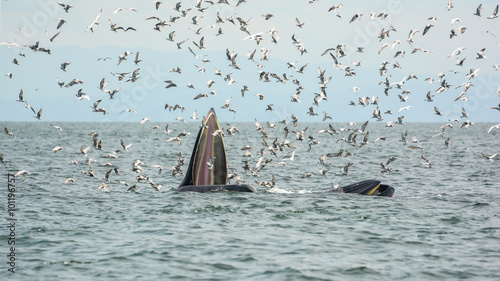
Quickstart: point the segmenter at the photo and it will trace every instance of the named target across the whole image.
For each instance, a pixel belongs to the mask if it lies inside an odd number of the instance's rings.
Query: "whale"
[[[228,167],[225,146],[222,132],[218,123],[215,111],[212,107],[204,118],[196,139],[187,170],[183,179],[176,192],[197,192],[201,193],[212,192],[249,192],[253,193],[258,191],[254,187],[244,184],[227,184],[227,173]],[[336,192],[349,193],[353,193],[370,196],[377,196],[392,197],[395,190],[393,187],[386,184],[382,184],[380,180],[365,180],[341,187],[331,189],[321,192],[324,193]]]

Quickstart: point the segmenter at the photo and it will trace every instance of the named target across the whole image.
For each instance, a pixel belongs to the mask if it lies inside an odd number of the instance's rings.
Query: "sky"
[[[185,17],[174,9],[176,1],[163,1],[156,11],[154,1],[66,1],[73,6],[66,12],[53,0],[0,1],[0,43],[15,43],[22,47],[0,45],[0,121],[38,121],[24,103],[16,101],[22,88],[25,101],[37,111],[42,108],[41,121],[117,122],[140,122],[144,117],[156,122],[174,122],[178,116],[190,122],[195,110],[200,118],[213,107],[221,121],[264,121],[277,122],[293,115],[306,122],[322,122],[325,113],[332,117],[325,122],[373,121],[373,111],[378,106],[386,123],[404,115],[405,122],[447,122],[454,119],[499,123],[500,111],[488,108],[500,105],[500,72],[493,68],[500,63],[500,34],[500,18],[487,19],[494,11],[497,1],[453,1],[453,7],[448,11],[448,0],[417,1],[405,0],[375,1],[347,1],[337,10],[340,16],[328,9],[341,1],[277,0],[269,1],[251,0],[236,7],[238,0],[228,0],[230,5],[203,1],[198,9],[195,1],[181,1],[180,11],[188,11]],[[313,105],[313,97],[320,92],[318,68],[331,78],[326,88],[327,100],[322,100],[319,106]],[[259,71],[291,76],[286,83],[259,81]],[[341,66],[335,65],[331,56],[323,51],[342,45],[346,56],[337,58]],[[430,84],[426,79],[430,77],[437,80],[440,73],[450,86],[447,91],[435,94],[441,83]],[[138,79],[134,82],[120,81],[113,73],[130,73],[139,68]],[[120,89],[112,99],[98,87],[103,77],[108,84],[105,89]],[[379,97],[378,105],[363,106],[358,103],[360,97]],[[262,36],[263,40],[258,44],[243,31],[237,18],[243,20],[249,33]],[[405,82],[399,90],[394,83],[385,95],[381,81],[385,81],[388,76],[390,83]],[[232,68],[226,57],[226,50],[237,55],[236,61],[240,69]],[[85,82],[70,87],[58,86],[56,79],[67,84],[75,78]],[[125,28],[132,27],[137,31],[112,31],[109,22]],[[50,54],[23,46],[37,43],[43,48],[52,50]],[[165,110],[165,104],[184,106],[184,112]],[[292,42],[292,34],[308,52],[302,54]],[[158,31],[153,28],[158,21],[148,17],[156,17],[168,23]],[[104,108],[110,113],[93,112],[91,105],[99,100],[98,108]],[[290,101],[299,86],[293,80],[300,82],[299,103]],[[348,66],[355,70],[356,76],[346,76],[342,68]],[[459,100],[454,100],[465,89],[461,85],[468,82],[473,84]],[[91,31],[87,28],[102,10],[99,22]],[[388,62],[386,75],[380,75],[379,67],[384,61]],[[90,99],[77,100],[76,94],[80,88]],[[236,81],[231,86],[223,79],[228,73]],[[217,94],[194,100],[197,94],[212,92]],[[370,18],[371,13],[386,13],[386,18]],[[221,107],[228,99],[235,113]],[[392,27],[387,38],[378,38],[381,30],[387,31]],[[302,74],[286,63],[294,63],[297,69],[307,64]],[[407,39],[411,30],[418,30],[410,44]],[[434,25],[425,36],[422,32],[428,23]],[[166,89],[166,80],[172,80],[177,86]],[[484,48],[485,59],[477,59],[477,53]],[[424,100],[428,92],[434,95],[432,103]],[[473,15],[482,2],[481,17]],[[472,69],[478,71],[474,78],[466,78]],[[254,62],[248,59],[247,54],[255,50]],[[136,65],[133,58],[138,51],[141,61]],[[119,56],[131,52],[118,66]],[[412,53],[415,48],[429,50],[433,55],[420,51]],[[450,56],[459,47],[464,49],[459,55]],[[167,40],[169,33],[174,32],[174,43]],[[263,50],[268,50],[268,60],[262,60]],[[62,62],[70,62],[65,71],[60,68]],[[307,115],[311,106],[318,116]],[[350,22],[354,14],[363,14],[360,18]],[[241,90],[245,85],[250,89],[242,96]],[[202,37],[205,49],[197,48]],[[216,81],[211,88],[206,85],[209,80]],[[384,44],[389,45],[378,54],[378,49]],[[67,21],[57,30],[61,18]],[[215,75],[215,69],[222,71],[222,77]],[[178,50],[176,43],[187,40]],[[138,114],[122,111],[133,108]],[[180,67],[181,74],[169,70]],[[468,118],[462,117],[462,107],[467,113]],[[193,17],[199,17],[198,23],[193,25]],[[451,29],[458,35],[450,39]],[[170,18],[179,16],[175,23],[170,22]],[[465,59],[461,67],[455,61]],[[436,115],[434,107],[438,108],[442,115]],[[263,14],[273,14],[267,21]],[[463,34],[458,30],[460,26],[466,28]],[[364,47],[364,52],[357,52],[357,47]],[[223,22],[216,23],[218,13]],[[262,94],[265,98],[261,101],[256,94]],[[297,27],[296,19],[305,25]],[[58,36],[51,42],[50,38],[58,32]],[[272,30],[277,41],[272,43]],[[418,78],[406,80],[412,74]],[[408,99],[403,103],[398,95]],[[269,104],[275,110],[266,110]],[[216,36],[220,27],[223,33]]]

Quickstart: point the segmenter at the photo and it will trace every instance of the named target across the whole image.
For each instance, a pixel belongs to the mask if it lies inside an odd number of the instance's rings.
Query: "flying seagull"
[[[37,114],[38,115],[34,116],[36,119],[41,120],[42,110],[42,109],[41,107]]]
[[[489,19],[493,19],[498,17],[497,15],[499,8],[499,7],[498,3],[492,15],[486,18]]]
[[[66,13],[69,13],[69,9],[75,6],[67,4],[65,4],[61,2],[56,3],[59,4],[64,9]]]
[[[99,21],[102,14],[102,8],[99,13],[89,26],[88,25],[87,30],[91,30],[89,31],[94,32],[93,27],[94,29],[94,25],[99,25],[100,22]]]

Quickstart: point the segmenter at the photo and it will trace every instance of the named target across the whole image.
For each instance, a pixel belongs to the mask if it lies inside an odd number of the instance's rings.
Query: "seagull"
[[[192,24],[194,25],[198,25],[199,20],[204,17],[200,16],[202,17],[198,16],[194,16],[192,19]]]
[[[442,116],[443,115],[438,109],[435,105],[434,107],[435,115]]]
[[[134,62],[137,66],[138,64],[138,63],[142,61],[142,60],[139,59],[139,52],[136,52],[134,60]]]
[[[214,160],[215,162],[216,157],[212,157],[212,159],[211,157],[208,163],[207,161],[207,168],[210,170],[214,169],[213,168]]]
[[[173,132],[177,130],[174,129],[168,129],[168,126],[170,125],[166,125],[164,133],[166,133],[168,135]]]
[[[378,50],[378,54],[380,54],[383,49],[389,46],[389,44],[388,43],[384,43],[384,44],[380,46]]]
[[[2,42],[1,44],[0,42],[0,46],[2,45],[6,45],[9,49],[10,48],[13,46],[21,48],[23,48],[22,46],[16,43],[14,43]]]
[[[208,98],[209,96],[208,94],[204,92],[205,93],[201,93],[196,96],[195,96],[193,100],[195,100],[199,99],[203,97]]]
[[[67,21],[61,18],[56,19],[59,21],[59,22],[56,29],[58,29],[63,26],[66,22]]]
[[[489,128],[488,133],[489,133],[494,129],[499,129],[500,127],[500,123],[496,125],[493,125],[493,126]]]
[[[499,105],[495,107],[487,106],[488,108],[498,110],[500,111],[500,102]]]
[[[301,103],[301,102],[298,98],[300,93],[302,92],[299,91],[295,93],[296,94],[291,97],[291,101],[294,102]]]
[[[405,97],[404,97],[399,94],[398,95],[398,96],[400,100],[400,102],[406,102],[404,103],[408,102],[409,95],[408,95]],[[400,110],[399,113],[401,110],[400,108]]]
[[[430,29],[431,28],[435,25],[429,24],[427,24],[424,29],[422,35],[423,37]]]
[[[71,182],[75,182],[75,179],[71,178],[67,178],[64,182],[63,184],[67,184]]]
[[[153,126],[153,127],[145,131],[145,133],[149,132],[150,131],[159,129],[159,126]]]
[[[173,42],[174,42],[174,37],[175,31],[171,31],[173,32],[169,33],[168,38],[166,40]]]
[[[391,172],[391,168],[387,168],[386,165],[388,164],[384,165],[384,163],[380,163],[379,165],[380,165],[382,170],[381,171],[382,175],[383,174]]]
[[[462,21],[458,18],[455,18],[451,20],[450,25],[452,25],[456,22],[460,22]]]
[[[416,29],[411,29],[413,30],[410,30],[407,40],[407,42],[411,43],[410,44],[414,41],[412,40],[413,38],[416,34],[416,33],[420,32],[420,31]]]
[[[493,158],[498,155],[497,153],[490,156],[488,156],[481,152],[481,156],[491,161],[493,161]]]
[[[117,8],[116,8],[114,12],[113,13],[113,14],[117,14],[119,12],[123,10],[123,8],[119,7]]]
[[[484,56],[484,54],[485,48],[483,48],[477,52],[477,58],[475,59],[484,59],[488,57]]]
[[[182,141],[180,137],[172,137],[168,139],[167,138],[167,142],[177,141],[178,145],[181,145],[181,141]]]
[[[464,58],[461,60],[460,61],[457,57],[456,61],[456,65],[461,66],[463,66],[463,62],[464,63],[466,58]]]
[[[136,114],[134,115],[137,115],[137,111],[133,109],[126,109],[121,112],[121,113],[128,112],[132,112]]]
[[[51,126],[56,129],[58,129],[62,134],[63,130],[60,126],[55,126],[57,125],[50,124],[50,126]]]
[[[18,171],[15,175],[14,173],[14,177],[22,176],[21,181],[24,181],[25,180],[25,176],[31,174],[27,171],[25,170],[22,170]]]
[[[25,102],[24,98],[23,97],[23,90],[21,89],[19,94],[19,98],[15,101],[20,102]]]
[[[452,0],[448,0],[448,3],[446,8],[448,12],[449,11],[453,8],[455,7],[452,5]]]
[[[361,16],[363,16],[363,13],[357,13],[351,18],[352,19],[348,22],[351,23],[357,19],[359,19],[361,22]]]
[[[380,111],[378,105],[377,108],[374,110],[372,118],[377,118],[377,121],[381,121],[384,119],[381,116]]]
[[[72,63],[70,62],[65,62],[60,64],[60,69],[66,72],[66,67],[70,64]]]
[[[295,18],[296,23],[297,27],[302,28],[303,27],[305,23],[301,23],[298,18]]]
[[[492,15],[486,18],[489,19],[493,19],[498,17],[497,15],[499,8],[499,7],[498,3]]]
[[[11,132],[9,131],[7,127],[4,128],[4,133],[14,138],[15,138],[15,135]]]
[[[406,125],[403,123],[404,116],[399,116],[396,124],[402,125]]]
[[[110,82],[105,82],[105,78],[102,78],[99,85],[98,89],[101,89],[99,90],[104,91],[104,89],[109,83]]]
[[[181,117],[176,117],[175,120],[176,121],[180,122],[178,123],[182,122],[186,124],[188,123],[185,121],[186,120]]]
[[[165,80],[167,81],[163,81],[168,84],[165,88],[168,89],[173,87],[177,87],[177,85],[171,80]]]
[[[56,153],[62,150],[65,150],[61,147],[57,146],[53,148],[52,151],[54,153]]]
[[[411,107],[414,107],[412,106],[405,106],[407,107],[403,107],[399,109],[398,113],[399,113],[403,110],[410,110]]]
[[[470,71],[470,73],[466,75],[466,79],[467,77],[468,79],[476,77],[480,69],[481,68],[476,69],[472,69],[474,68],[470,69],[469,73]]]
[[[342,8],[344,6],[341,4],[337,5],[333,5],[333,6],[329,8],[328,12],[333,11],[331,10],[335,11],[337,17],[342,18],[342,15],[339,14],[338,9]]]
[[[188,38],[182,41],[177,43],[176,44],[178,49],[182,49],[181,45],[188,41],[190,39]]]
[[[475,15],[481,17],[481,14],[482,4],[478,4],[480,5],[476,8],[476,12],[472,15]]]
[[[197,114],[197,110],[196,109],[193,113],[193,115],[189,118],[196,120],[200,119],[199,118]]]
[[[348,172],[349,168],[354,164],[350,162],[348,163],[344,166],[342,166],[341,170],[342,174],[349,175],[349,170]]]
[[[464,108],[462,106],[462,113],[461,111],[462,115],[460,118],[467,118],[468,120],[468,116]]]
[[[98,104],[103,100],[99,100],[95,102],[94,103],[91,107],[92,109],[93,107],[93,112],[102,112],[104,116],[105,115],[108,114],[107,110],[103,108],[97,108]]]
[[[112,158],[117,159],[118,157],[117,153],[121,151],[119,150],[114,150],[114,151],[106,156],[104,157],[107,158]]]
[[[296,72],[303,74],[306,67],[307,67],[308,63],[307,63],[299,69],[296,69],[295,68]]]
[[[109,94],[110,98],[110,99],[114,99],[114,95],[121,90],[119,89],[121,88],[119,88],[112,90],[113,91],[107,89],[103,91]]]
[[[422,155],[418,158],[425,160],[423,161],[427,161],[425,163],[421,163],[421,165],[426,166],[424,167],[432,168],[432,166],[431,162],[427,159],[425,155]]]
[[[80,149],[81,153],[85,155],[86,156],[88,152],[91,148],[91,146],[90,146],[86,148],[80,147]]]
[[[242,97],[244,97],[245,92],[250,91],[249,87],[247,85],[243,85],[243,88],[241,89]]]
[[[266,13],[262,15],[265,19],[266,20],[272,19],[271,18],[275,15],[268,13]]]
[[[448,138],[444,141],[446,142],[444,143],[446,147],[449,147],[450,145],[450,138]]]
[[[42,110],[42,109],[41,107],[37,114],[38,115],[34,116],[36,119],[41,120]]]
[[[151,122],[151,119],[147,118],[148,117],[144,117],[140,122],[140,124],[143,124],[147,122]]]
[[[59,4],[64,9],[66,13],[69,13],[69,9],[75,6],[67,4],[65,4],[61,2],[57,2],[57,4]]]
[[[109,190],[109,186],[107,185],[106,184],[104,179],[101,183],[100,187],[99,185],[97,189],[101,190],[101,189],[105,191],[106,192],[110,191]]]
[[[460,31],[461,34],[464,34],[465,30],[466,32],[467,27],[465,26],[461,26],[455,29],[458,31]]]
[[[121,145],[125,150],[126,151],[128,152],[128,150],[132,145],[134,143],[128,144],[130,145],[125,145],[125,142],[124,144],[123,139],[120,140]]]
[[[94,25],[99,25],[100,22],[99,21],[102,14],[102,8],[99,13],[94,20],[87,28],[87,30],[90,30],[93,34],[94,30],[93,32]]]
[[[162,2],[160,1],[154,1],[155,6],[156,10],[158,10],[160,6],[161,3],[162,5]]]

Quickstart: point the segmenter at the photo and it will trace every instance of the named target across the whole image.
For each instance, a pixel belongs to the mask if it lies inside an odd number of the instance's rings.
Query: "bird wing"
[[[99,24],[99,21],[102,14],[102,8],[99,13],[96,17],[96,18],[93,23],[98,24]]]
[[[370,121],[367,121],[362,125],[361,130],[363,132],[365,132],[365,130],[369,122]]]
[[[479,5],[476,10],[476,13],[479,17],[480,15],[480,14],[482,7],[482,3],[480,4]]]

